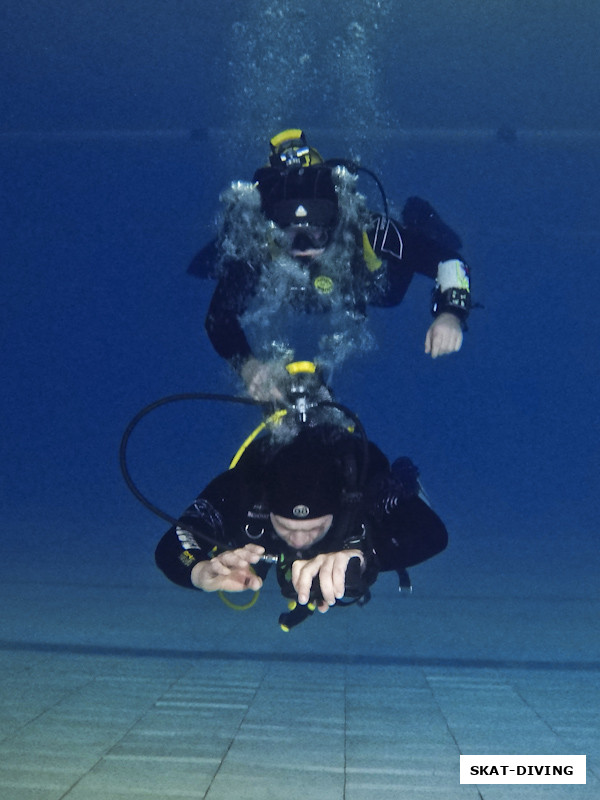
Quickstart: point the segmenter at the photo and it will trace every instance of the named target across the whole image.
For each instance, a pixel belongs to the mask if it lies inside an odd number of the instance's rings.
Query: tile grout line
[[[344,733],[343,756],[343,781],[342,800],[346,800],[347,781],[348,777],[347,764],[348,732],[348,672],[349,668],[347,664],[344,667]]]
[[[428,687],[433,701],[439,713],[443,719],[447,730],[455,745],[459,756],[463,754],[462,750],[445,714],[438,700],[433,687],[428,676],[422,668],[421,672]],[[476,784],[474,787],[477,793],[479,800],[485,800],[479,788]]]
[[[104,751],[95,762],[88,768],[84,774],[80,775],[77,779],[57,800],[65,800],[73,790],[80,784],[83,779],[89,775],[91,771],[101,763],[115,746],[124,739],[148,712],[152,708],[158,703],[156,696],[140,713],[136,718]],[[174,678],[161,695],[162,696],[171,690],[171,688],[190,672],[195,668],[191,664],[188,669],[183,673]],[[97,676],[89,682],[93,683],[97,680]]]
[[[267,673],[266,663],[259,681],[255,688],[252,696],[247,705],[246,710],[239,723],[236,730],[232,735],[226,750],[208,785],[206,790],[202,797],[202,800],[207,800],[210,791],[233,745],[240,730],[244,723],[257,696],[265,681]]]
[[[211,660],[232,662],[241,661],[280,663],[295,663],[376,666],[395,666],[470,669],[557,672],[561,671],[583,673],[600,671],[600,660],[578,661],[554,661],[550,660],[505,658],[443,657],[414,655],[409,657],[386,654],[365,656],[348,652],[320,654],[313,653],[308,656],[296,653],[283,654],[277,651],[251,651],[183,650],[174,648],[132,647],[124,645],[86,645],[45,642],[24,642],[0,639],[0,651],[27,652],[89,656],[131,657],[149,659],[171,659],[179,661]]]
[[[45,708],[36,715],[30,718],[6,736],[0,740],[1,745],[9,742],[13,739],[28,726],[40,720],[64,701],[73,695],[77,693],[87,686],[92,685],[97,678],[93,677],[87,679],[77,686],[68,690],[63,694],[51,705]]]
[[[568,737],[565,737],[554,728],[552,723],[548,722],[537,710],[523,695],[515,685],[512,688],[517,697],[522,701],[525,706],[531,710],[534,714],[552,733],[561,742],[566,742],[570,748],[571,746],[568,742]],[[587,771],[592,773],[596,778],[600,778],[596,771],[596,769],[587,764]]]

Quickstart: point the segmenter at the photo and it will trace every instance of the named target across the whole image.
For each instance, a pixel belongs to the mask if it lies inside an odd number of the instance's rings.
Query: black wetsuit
[[[182,515],[177,526],[171,527],[158,543],[155,555],[157,565],[172,582],[192,589],[190,574],[194,565],[215,553],[253,543],[263,546],[267,553],[283,558],[277,566],[277,576],[283,594],[288,597],[296,596],[289,580],[289,567],[295,559],[310,559],[318,554],[358,548],[365,555],[366,567],[364,579],[368,585],[372,584],[380,571],[401,570],[419,563],[444,550],[448,540],[446,528],[440,519],[418,495],[418,484],[394,476],[387,459],[375,445],[369,444],[368,468],[362,502],[353,510],[344,510],[334,515],[333,525],[325,537],[308,550],[296,551],[289,547],[273,530],[264,494],[263,471],[273,449],[268,439],[259,439],[250,446],[236,467],[216,477]],[[359,468],[362,461],[362,445],[359,439],[342,434],[336,444],[341,458],[354,457]],[[261,577],[265,576],[269,566],[262,562],[254,568]],[[205,541],[199,534],[207,535],[211,541]],[[224,543],[215,550],[215,542]]]
[[[468,269],[457,253],[461,241],[451,231],[445,236],[433,235],[422,225],[405,225],[376,216],[366,233],[358,232],[356,236],[356,250],[350,275],[343,293],[348,309],[366,315],[367,306],[393,307],[402,301],[415,273],[436,280],[439,263],[455,259],[463,263],[468,287]],[[206,320],[206,329],[212,345],[220,356],[237,366],[254,354],[243,330],[241,318],[257,292],[263,269],[269,268],[247,262],[229,260],[222,264],[220,277],[211,301]],[[318,258],[306,267],[310,272],[309,287],[289,300],[302,312],[328,311],[328,276],[325,277],[325,292],[318,279],[323,276]],[[219,253],[213,242],[192,261],[188,271],[192,274],[201,275],[211,271],[207,264]],[[448,296],[439,295],[433,306],[434,316],[446,310],[454,314],[464,323],[469,309],[458,305]]]

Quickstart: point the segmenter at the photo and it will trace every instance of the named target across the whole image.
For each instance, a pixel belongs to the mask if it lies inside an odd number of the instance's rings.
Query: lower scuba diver
[[[397,459],[392,465],[376,445],[339,425],[324,423],[305,425],[288,438],[268,436],[255,439],[243,453],[236,466],[214,478],[160,540],[155,552],[156,563],[169,580],[180,586],[206,592],[260,590],[269,570],[274,567],[281,592],[304,615],[295,621],[279,618],[285,631],[314,610],[326,613],[330,607],[354,601],[365,602],[380,572],[396,571],[402,580],[407,569],[444,551],[449,537],[442,521],[423,498],[417,467],[407,458]]]
[[[426,332],[424,350],[434,359],[460,350],[471,306],[469,267],[459,253],[462,241],[443,221],[427,201],[411,196],[404,206],[401,222],[389,216],[386,196],[376,175],[346,158],[324,160],[300,129],[288,129],[271,138],[269,162],[254,173],[252,182],[236,181],[222,195],[223,211],[219,237],[201,250],[192,261],[187,271],[196,276],[218,278],[204,325],[214,349],[238,373],[251,397],[264,402],[277,398],[284,362],[320,353],[321,366],[338,365],[354,351],[367,351],[372,345],[366,325],[368,306],[391,307],[401,303],[415,274],[421,274],[435,281],[431,305],[433,320]],[[374,178],[381,192],[384,206],[382,213],[371,212],[356,185],[361,170]],[[318,341],[301,352],[294,331],[301,329],[304,335],[313,328]],[[294,329],[292,318],[312,314]]]

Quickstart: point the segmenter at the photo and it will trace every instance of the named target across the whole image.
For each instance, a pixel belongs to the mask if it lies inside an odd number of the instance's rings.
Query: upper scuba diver
[[[459,351],[471,305],[469,269],[458,253],[462,242],[426,201],[413,196],[405,203],[401,223],[389,217],[384,193],[384,214],[369,211],[364,196],[356,190],[357,172],[365,169],[350,161],[335,159],[325,161],[315,149],[309,146],[302,130],[289,129],[271,138],[269,164],[256,170],[252,182],[236,182],[221,195],[224,211],[219,236],[196,255],[187,270],[193,275],[219,278],[206,318],[206,331],[217,353],[229,362],[241,377],[251,397],[262,402],[280,398],[279,382],[285,379],[285,363],[304,356],[319,361],[314,352],[324,351],[323,361],[345,357],[348,339],[356,338],[369,306],[392,306],[400,304],[416,272],[435,280],[431,309],[434,318],[425,335],[425,352],[433,358]],[[329,317],[330,334],[320,338],[320,346],[306,355],[297,353],[286,329],[289,312],[312,313],[309,326],[304,319],[305,332]]]

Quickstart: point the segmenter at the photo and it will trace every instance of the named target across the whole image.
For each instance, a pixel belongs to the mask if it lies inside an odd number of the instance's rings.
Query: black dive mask
[[[323,251],[329,242],[331,232],[329,228],[309,225],[292,225],[284,229],[286,248],[291,254],[298,254],[305,253],[308,255],[316,255]]]

